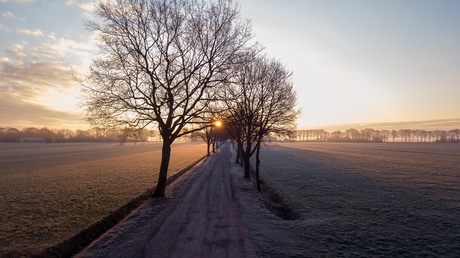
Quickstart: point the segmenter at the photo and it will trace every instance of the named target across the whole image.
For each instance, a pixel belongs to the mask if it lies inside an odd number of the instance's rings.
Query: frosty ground
[[[155,185],[161,157],[161,143],[127,143],[123,145],[116,143],[58,143],[54,144],[36,143],[0,143],[0,256],[10,252],[17,252],[25,255],[38,252],[45,248],[58,243],[68,238],[114,211],[129,201]],[[173,145],[169,176],[189,165],[206,154],[206,144],[201,143],[178,143]]]
[[[249,247],[254,246],[254,252],[247,252],[245,257],[322,257],[458,257],[460,253],[458,242],[460,238],[460,145],[428,144],[373,144],[291,143],[265,149],[262,156],[263,162],[262,175],[267,183],[277,190],[289,205],[293,207],[299,216],[298,220],[282,220],[266,209],[265,200],[255,191],[253,183],[243,179],[241,168],[231,164],[231,187],[226,189],[232,192],[232,197],[238,205],[234,206],[249,238]],[[92,255],[109,250],[117,252],[117,246],[127,251],[126,246],[143,245],[148,242],[161,246],[165,241],[154,242],[148,241],[175,206],[170,204],[178,201],[191,184],[193,176],[192,171],[167,190],[171,199],[151,200],[87,251]],[[176,242],[176,248],[186,248],[189,240]],[[197,232],[217,231],[217,228],[196,228]],[[138,223],[147,221],[153,222],[140,227]],[[133,233],[136,227],[142,234]]]
[[[290,143],[268,149],[264,152],[262,170],[267,181],[277,189],[300,214],[302,219],[291,221],[274,220],[260,211],[256,212],[250,206],[241,214],[255,240],[265,257],[316,257],[320,256],[347,257],[460,257],[460,221],[460,144],[384,144]]]

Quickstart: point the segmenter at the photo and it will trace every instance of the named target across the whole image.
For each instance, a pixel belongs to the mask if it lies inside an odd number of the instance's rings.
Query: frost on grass
[[[44,248],[60,242],[99,220],[155,185],[161,156],[161,144],[156,143],[119,145],[111,143],[64,143],[60,144],[0,144],[0,208],[0,255],[10,252],[18,252],[24,254],[36,253]],[[181,143],[173,145],[169,176],[205,155],[206,148],[204,144]]]
[[[263,257],[316,257],[320,256],[335,257],[393,257],[397,256],[418,257],[422,256],[437,257],[458,257],[460,253],[458,242],[460,235],[460,156],[460,145],[412,144],[334,144],[290,143],[263,151],[261,176],[269,184],[302,215],[300,220],[286,221],[273,215],[254,201],[242,202],[242,216]],[[241,182],[241,191],[243,198],[250,198],[244,189],[245,182]]]

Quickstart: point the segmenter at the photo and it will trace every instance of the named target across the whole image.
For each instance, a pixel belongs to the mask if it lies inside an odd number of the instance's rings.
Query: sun
[[[218,120],[216,121],[215,122],[215,126],[218,127],[222,126],[222,122]]]

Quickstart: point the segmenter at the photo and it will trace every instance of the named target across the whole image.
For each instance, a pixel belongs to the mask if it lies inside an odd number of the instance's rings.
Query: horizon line
[[[353,123],[336,124],[317,126],[312,126],[298,125],[298,130],[313,130],[317,129],[332,130],[361,129],[369,128],[382,130],[387,129],[412,129],[435,130],[443,130],[460,129],[460,118],[446,118],[444,119],[416,120],[384,122]]]

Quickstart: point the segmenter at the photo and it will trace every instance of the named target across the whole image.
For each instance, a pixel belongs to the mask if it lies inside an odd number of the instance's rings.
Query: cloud
[[[47,43],[49,48],[59,52],[62,53],[71,54],[80,56],[83,55],[87,55],[91,52],[95,50],[95,45],[92,44],[88,42],[81,42],[77,41],[67,38],[61,37],[57,37],[54,35],[50,35],[49,38],[52,41]]]
[[[84,74],[89,67],[92,61],[92,59],[97,53],[97,47],[94,42],[93,35],[90,36],[90,40],[86,41],[76,41],[68,38],[58,37],[52,35],[48,37],[52,40],[51,41],[37,46],[36,47],[41,49],[40,53],[45,54],[47,53],[51,55],[59,55],[68,60],[72,60],[71,62],[76,69]]]
[[[55,61],[55,62],[17,60],[11,60],[7,58],[4,58],[0,68],[0,76],[2,79],[0,82],[0,94],[4,94],[6,90],[11,95],[13,95],[17,98],[26,99],[31,101],[40,96],[46,94],[50,91],[63,91],[74,86],[73,75],[75,72],[70,65],[62,62]]]
[[[26,55],[23,50],[24,50],[24,46],[20,44],[14,44],[9,48],[4,51],[6,52],[10,55],[18,58],[25,57]]]
[[[3,56],[0,60],[0,87],[0,125],[17,127],[36,126],[56,127],[73,129],[85,127],[81,114],[75,112],[79,110],[63,111],[68,109],[69,101],[66,99],[70,97],[70,102],[77,97],[69,96],[67,92],[72,92],[76,86],[73,76],[75,72],[72,66],[62,61],[54,61],[50,60],[40,61],[30,61],[25,58],[19,59],[15,57],[12,59]],[[67,96],[67,98],[59,99],[56,106],[55,96]]]
[[[77,108],[79,91],[79,86],[73,76],[79,76],[84,69],[88,69],[90,61],[97,49],[91,41],[76,41],[69,37],[64,37],[45,31],[40,28],[34,29],[29,27],[21,28],[10,28],[9,25],[0,24],[0,32],[15,33],[17,41],[12,44],[3,47],[0,57],[0,126],[11,126],[19,128],[30,126],[42,127],[40,126],[75,129],[88,127],[84,120],[83,111]],[[83,13],[89,13],[95,10],[93,3],[96,1],[71,1],[67,2]],[[16,21],[21,20],[15,13],[1,10],[0,14],[2,18]],[[25,1],[9,0],[8,3],[20,3],[27,4],[35,1]],[[0,2],[8,2],[4,0],[0,0]]]
[[[22,4],[26,4],[35,2],[37,0],[14,0],[11,2]],[[10,1],[6,0],[0,0],[0,3],[7,3]]]
[[[66,3],[67,6],[75,6],[82,10],[85,17],[89,19],[93,17],[96,10],[96,4],[99,3],[99,0],[91,0],[82,2],[82,1],[71,0],[67,0]]]
[[[78,4],[78,7],[84,11],[88,13],[94,13],[96,9],[95,5],[96,1],[88,1],[90,2],[86,2]]]
[[[8,84],[15,87],[21,84],[29,86],[33,89],[37,84],[43,87],[64,88],[74,84],[73,76],[79,74],[75,67],[88,67],[92,54],[95,50],[94,44],[86,42],[79,42],[66,38],[49,35],[46,41],[30,46],[25,42],[13,44],[4,51],[11,57],[4,57],[0,65],[0,74],[2,78],[0,85],[4,84]]]
[[[35,0],[15,0],[13,1],[17,3],[21,3],[25,4],[35,2]]]
[[[44,59],[50,61],[59,61],[64,59],[65,58],[64,53],[59,52],[61,51],[57,51],[53,48],[50,48],[49,44],[47,43],[42,43],[35,45],[32,49],[33,51],[28,55],[33,58],[37,60],[42,60]]]
[[[11,31],[8,27],[2,24],[0,24],[0,31],[9,32]]]
[[[7,19],[19,21],[23,21],[26,19],[17,16],[11,12],[9,11],[5,11],[2,13],[2,17],[6,18]]]
[[[38,37],[43,37],[44,35],[44,34],[41,30],[37,29],[33,30],[21,29],[19,29],[15,31],[19,34]]]
[[[24,44],[14,44],[4,51],[11,56],[0,58],[0,95],[6,95],[29,102],[40,102],[39,99],[46,99],[46,96],[56,92],[65,92],[69,91],[75,87],[74,75],[78,74],[71,63],[65,59],[65,55],[49,46],[41,45],[26,49]]]
[[[92,44],[87,42],[79,42],[52,34],[48,36],[42,35],[40,43],[22,42],[13,44],[3,51],[8,55],[0,57],[0,125],[20,127],[29,126],[42,126],[68,128],[73,129],[86,127],[80,112],[76,107],[79,87],[73,77],[79,75],[79,68],[87,66],[82,64],[89,59],[94,48]],[[33,32],[37,35],[45,34],[43,32],[33,31],[23,31],[24,34]]]
[[[78,107],[80,85],[73,79],[87,70],[91,61],[97,50],[93,41],[78,32],[64,36],[56,32],[52,32],[39,27],[23,27],[20,23],[18,27],[6,23],[6,19],[16,21],[21,18],[14,11],[0,10],[1,17],[5,22],[0,25],[0,32],[4,34],[11,33],[9,40],[17,40],[12,42],[7,40],[0,50],[0,126],[9,126],[19,128],[32,126],[37,127],[64,128],[75,129],[88,127],[83,115],[84,111]],[[74,12],[87,13],[94,11],[93,1],[82,0],[71,3],[74,7]],[[34,1],[21,1],[9,0],[9,3],[30,3]]]
[[[8,11],[6,11],[2,13],[2,16],[5,18],[10,19],[15,17],[14,14]]]
[[[0,126],[6,126],[20,128],[28,127],[32,126],[37,127],[62,128],[73,129],[83,129],[87,126],[83,119],[83,115],[78,113],[70,113],[52,109],[43,105],[28,102],[20,98],[18,98],[13,95],[5,94],[3,91],[0,95]]]

